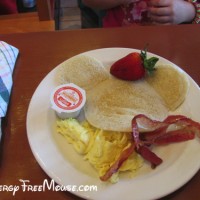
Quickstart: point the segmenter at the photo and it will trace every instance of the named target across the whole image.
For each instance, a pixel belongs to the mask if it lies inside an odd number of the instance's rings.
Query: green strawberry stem
[[[148,59],[147,58],[147,48],[143,49],[145,50],[141,50],[141,54],[140,54],[142,59],[144,68],[146,69],[149,74],[153,74],[152,73],[156,68],[155,69],[155,65],[158,61],[160,59],[156,57],[152,57]]]

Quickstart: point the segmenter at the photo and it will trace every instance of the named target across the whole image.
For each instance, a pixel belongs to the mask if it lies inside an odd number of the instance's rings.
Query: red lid
[[[63,86],[56,90],[54,94],[53,99],[57,107],[62,109],[65,110],[72,110],[76,109],[80,106],[83,101],[83,96],[81,92],[78,88],[70,86]]]

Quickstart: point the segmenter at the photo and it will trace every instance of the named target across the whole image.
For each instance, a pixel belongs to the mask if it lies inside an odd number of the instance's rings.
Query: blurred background
[[[101,18],[103,15],[103,11],[99,11],[91,9],[87,7],[83,4],[81,0],[55,0],[55,6],[54,10],[55,15],[54,17],[56,25],[56,29],[59,30],[70,29],[91,28],[101,27]],[[17,0],[17,4],[19,12],[31,12],[36,10],[36,6],[30,7],[28,8],[24,6],[23,1],[30,1],[28,0]],[[29,0],[32,1],[36,1],[34,0]]]
[[[15,33],[32,32],[41,31],[64,30],[94,28],[102,27],[102,18],[104,14],[104,11],[96,10],[90,8],[84,5],[81,0],[0,0],[0,34]]]

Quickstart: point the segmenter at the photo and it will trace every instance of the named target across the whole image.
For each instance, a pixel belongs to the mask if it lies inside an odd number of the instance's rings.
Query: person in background
[[[17,5],[16,0],[0,0],[0,15],[2,15],[13,14],[18,13]]]
[[[83,0],[84,4],[89,7],[102,10],[106,10],[106,14],[103,19],[103,27],[110,27],[125,26],[137,24],[143,25],[150,24],[158,25],[159,24],[166,25],[170,24],[193,23],[200,23],[200,1],[196,0]]]

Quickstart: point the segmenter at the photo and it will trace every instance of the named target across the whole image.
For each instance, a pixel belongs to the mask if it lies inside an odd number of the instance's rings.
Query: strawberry
[[[141,53],[135,52],[131,53],[115,62],[111,67],[110,69],[110,73],[114,76],[120,79],[127,80],[137,80],[142,78],[145,76],[145,72],[152,73],[155,69],[155,65],[158,60],[158,58],[154,57],[147,59],[147,57],[146,48],[143,52],[142,50]]]

